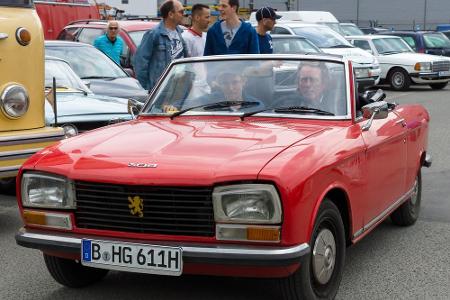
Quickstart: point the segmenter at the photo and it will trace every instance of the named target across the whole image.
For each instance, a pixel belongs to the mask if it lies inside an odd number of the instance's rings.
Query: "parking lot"
[[[448,198],[450,191],[448,180],[450,173],[450,158],[447,153],[450,146],[450,125],[448,121],[450,113],[450,87],[440,91],[433,91],[427,87],[414,87],[411,91],[403,92],[387,91],[388,99],[399,103],[421,103],[428,109],[432,118],[429,140],[430,150],[433,156],[432,168],[423,170],[422,212],[418,222],[413,227],[400,228],[393,225],[387,220],[359,243],[347,249],[346,263],[342,282],[337,299],[447,299],[450,294],[450,255],[450,204]],[[180,277],[161,277],[126,273],[112,272],[99,284],[80,290],[74,290],[59,286],[50,276],[46,269],[40,252],[15,245],[14,234],[22,224],[13,196],[0,195],[0,257],[2,268],[0,283],[0,299],[136,299],[277,299],[276,285],[272,282],[248,279],[194,276]]]

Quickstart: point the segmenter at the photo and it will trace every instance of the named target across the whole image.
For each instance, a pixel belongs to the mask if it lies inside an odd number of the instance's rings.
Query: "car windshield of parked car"
[[[332,48],[347,47],[351,48],[353,47],[343,36],[331,29],[326,27],[314,27],[294,27],[293,30],[297,35],[307,38],[320,48]]]
[[[141,31],[134,31],[128,32],[128,33],[136,47],[140,47],[139,46],[141,43],[143,36],[147,31],[148,30],[143,30]]]
[[[340,62],[316,60],[311,58],[302,60],[264,59],[240,59],[210,60],[191,62],[182,62],[174,64],[152,95],[151,100],[143,110],[144,114],[176,116],[193,114],[198,115],[255,115],[262,113],[274,116],[309,118],[333,118],[347,116],[349,109],[346,91],[346,80],[344,63]]]
[[[306,39],[298,38],[273,38],[272,43],[273,41],[273,53],[278,54],[294,54],[315,53],[323,52],[313,44]]]
[[[423,35],[424,37],[425,46],[428,48],[450,48],[450,40],[444,34],[436,32],[437,33],[426,33]]]
[[[364,35],[364,31],[363,33],[356,25],[352,24],[340,24],[341,28],[345,35],[349,36],[353,36]]]
[[[81,92],[92,93],[88,88],[82,81],[74,72],[70,67],[68,63],[58,60],[52,60],[46,59],[45,64],[45,88],[53,88],[53,77],[56,81],[56,87],[61,91],[73,92],[76,91]]]
[[[373,43],[379,54],[383,55],[399,53],[408,52],[414,52],[410,47],[403,39],[399,38],[379,38],[377,39],[373,39]]]
[[[88,46],[72,46],[69,45],[65,46],[46,46],[46,55],[57,57],[68,62],[78,76],[83,79],[109,79],[107,78],[113,79],[121,77],[129,77],[127,73],[125,72],[109,58],[96,48]]]

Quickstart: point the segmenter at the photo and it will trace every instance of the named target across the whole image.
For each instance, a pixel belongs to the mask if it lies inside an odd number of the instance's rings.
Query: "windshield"
[[[390,54],[408,52],[414,52],[404,40],[400,38],[380,38],[378,39],[373,39],[373,43],[379,54]]]
[[[273,38],[272,42],[273,44],[273,54],[294,54],[315,53],[323,52],[310,42],[304,39],[300,38]]]
[[[219,61],[209,61],[189,62],[174,64],[159,86],[152,94],[151,100],[143,110],[144,113],[165,115],[194,114],[206,115],[211,114],[228,115],[256,114],[260,112],[272,115],[293,115],[310,118],[320,116],[346,116],[348,111],[345,74],[343,63],[314,60],[283,60],[228,59]]]
[[[343,36],[331,29],[326,27],[314,27],[294,27],[293,30],[297,35],[307,38],[320,48],[326,48],[341,47],[339,46],[346,47],[353,47]]]
[[[450,48],[450,40],[444,34],[440,33],[425,33],[424,36],[425,46],[428,48]]]
[[[121,68],[105,55],[95,48],[86,46],[81,47],[67,45],[69,46],[46,46],[46,55],[57,57],[68,62],[78,76],[83,79],[104,78],[109,78],[128,77],[128,74],[124,72]]]
[[[340,24],[341,28],[345,35],[350,36],[364,35],[364,31],[363,33],[356,25],[350,24]]]
[[[143,31],[138,31],[128,32],[128,33],[136,47],[140,47],[139,46],[141,43],[143,36],[147,31],[148,30],[141,30]]]
[[[23,7],[32,7],[33,5],[33,0],[3,0],[1,1],[0,2],[0,7],[2,6],[6,6]]]
[[[81,80],[73,71],[67,63],[63,61],[45,59],[45,87],[50,89],[53,85],[53,76],[56,80],[56,87],[63,88],[69,90],[76,90],[86,92],[91,92],[87,87]]]
[[[336,32],[342,35],[344,34],[341,28],[339,23],[329,22],[318,22],[318,24],[322,24],[327,26]]]

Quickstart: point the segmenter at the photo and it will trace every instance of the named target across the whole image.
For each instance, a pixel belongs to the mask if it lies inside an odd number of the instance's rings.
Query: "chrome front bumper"
[[[183,261],[187,263],[200,263],[223,264],[261,266],[286,266],[300,262],[300,259],[310,253],[310,246],[306,243],[288,247],[256,246],[238,245],[210,244],[188,243],[184,242],[180,243],[170,242],[133,240],[127,239],[112,239],[95,236],[85,236],[81,237],[76,235],[53,232],[33,230],[22,228],[15,236],[17,244],[24,247],[32,248],[55,253],[74,254],[81,255],[81,242],[82,238],[109,241],[127,242],[163,246],[170,246],[182,248],[183,257]]]

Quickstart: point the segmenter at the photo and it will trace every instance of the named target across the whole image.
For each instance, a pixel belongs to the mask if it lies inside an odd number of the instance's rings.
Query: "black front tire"
[[[65,286],[72,288],[79,288],[84,287],[99,281],[105,277],[109,270],[91,268],[81,265],[81,263],[73,260],[61,258],[44,254],[44,259],[48,270],[53,278],[59,283]]]
[[[448,82],[443,82],[445,83],[439,83],[429,84],[431,88],[435,90],[439,90],[445,88],[447,86]]]
[[[389,77],[389,83],[391,87],[395,90],[399,91],[402,90],[406,90],[410,87],[411,83],[411,80],[409,74],[403,69],[399,68],[395,68],[390,72]]]
[[[400,226],[409,226],[414,224],[417,220],[419,216],[421,201],[421,193],[422,187],[421,174],[420,169],[415,181],[413,189],[413,193],[411,197],[393,212],[390,216],[391,219],[394,224]]]
[[[313,299],[333,299],[337,294],[342,276],[345,259],[345,249],[346,245],[344,225],[339,211],[335,204],[329,200],[324,200],[319,210],[310,243],[311,249],[310,256],[303,262],[298,270],[289,277],[280,279],[280,286],[282,295],[285,300]]]

